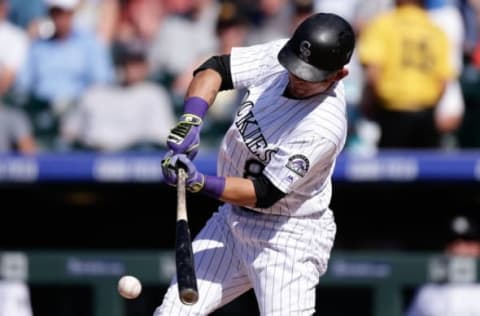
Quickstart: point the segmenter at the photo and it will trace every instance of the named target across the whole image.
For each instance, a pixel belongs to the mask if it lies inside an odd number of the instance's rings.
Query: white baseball
[[[132,276],[124,276],[119,280],[118,285],[118,291],[121,296],[127,299],[132,299],[137,298],[140,294],[142,290],[142,286],[140,282],[136,277]]]

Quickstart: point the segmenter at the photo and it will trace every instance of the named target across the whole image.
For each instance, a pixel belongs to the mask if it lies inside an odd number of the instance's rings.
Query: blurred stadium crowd
[[[250,45],[288,36],[300,20],[314,12],[335,12],[351,22],[358,35],[358,49],[349,66],[350,74],[345,83],[349,109],[350,129],[347,150],[370,151],[380,147],[435,147],[443,149],[480,147],[480,43],[478,34],[480,7],[479,0],[425,0],[425,14],[444,31],[449,45],[441,46],[422,41],[419,45],[399,47],[382,38],[396,37],[391,33],[378,31],[387,24],[380,21],[396,6],[393,0],[152,0],[0,0],[0,93],[2,100],[0,107],[0,152],[17,151],[23,153],[84,150],[100,151],[146,150],[163,148],[166,136],[182,107],[184,94],[192,75],[192,70],[212,54],[227,54],[233,46]],[[406,58],[422,65],[434,59],[439,50],[449,58],[449,65],[440,65],[443,76],[436,87],[423,86],[429,78],[399,74],[375,72],[376,67],[384,67],[397,54],[396,49],[412,54]],[[210,112],[204,126],[202,144],[206,148],[215,148],[229,123],[242,92],[227,91],[220,94]],[[433,88],[432,97],[426,101],[417,101],[408,86],[414,86],[423,93]],[[434,131],[439,141],[419,143],[408,141]],[[381,135],[389,135],[387,129],[403,138],[390,143],[381,140]],[[384,103],[386,110],[373,117],[368,109]],[[419,113],[428,115],[432,124],[414,123]],[[398,72],[408,72],[405,62]],[[376,100],[371,98],[371,91],[376,92]],[[403,131],[403,126],[411,126],[410,131]],[[411,24],[407,17],[402,23]]]

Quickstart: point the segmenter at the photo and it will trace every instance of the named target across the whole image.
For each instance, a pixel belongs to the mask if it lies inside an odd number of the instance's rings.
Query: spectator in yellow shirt
[[[363,108],[378,122],[381,132],[379,147],[388,148],[427,148],[438,147],[440,143],[440,133],[435,125],[434,110],[445,89],[446,84],[454,75],[453,66],[450,59],[448,40],[444,32],[433,23],[424,9],[422,0],[397,0],[394,9],[381,15],[368,24],[360,35],[358,50],[361,63],[365,66],[366,80],[362,104]]]

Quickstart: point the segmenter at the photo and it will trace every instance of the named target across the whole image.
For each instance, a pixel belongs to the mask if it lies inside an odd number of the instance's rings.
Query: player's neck
[[[317,92],[310,95],[304,96],[298,96],[293,93],[292,92],[290,87],[288,83],[287,86],[286,86],[282,95],[284,97],[289,99],[300,100],[308,99],[314,97],[318,95],[323,94],[327,91],[329,91],[335,83],[336,82],[332,82],[330,85],[320,91]]]

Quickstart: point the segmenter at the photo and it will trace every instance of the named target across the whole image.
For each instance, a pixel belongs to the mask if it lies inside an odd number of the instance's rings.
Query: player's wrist
[[[219,199],[222,195],[224,191],[225,187],[225,177],[213,176],[208,175],[204,175],[204,185],[201,191],[203,193],[207,195],[216,199]]]
[[[205,116],[208,110],[209,106],[208,102],[202,98],[195,96],[186,99],[184,103],[184,114],[188,114],[193,115],[199,118],[200,118],[201,121]]]

